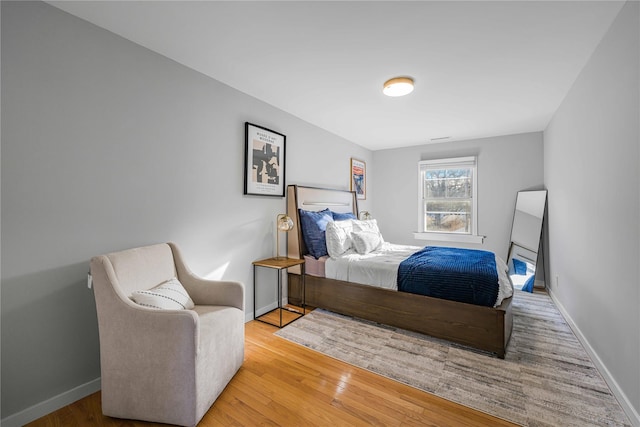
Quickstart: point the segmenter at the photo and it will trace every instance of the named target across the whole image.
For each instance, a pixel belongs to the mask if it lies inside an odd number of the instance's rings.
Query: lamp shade
[[[280,214],[277,218],[277,229],[280,231],[287,232],[293,229],[294,225],[292,219],[288,216],[284,214]]]
[[[372,219],[372,215],[367,211],[360,211],[359,214],[359,219],[362,220],[370,220]]]

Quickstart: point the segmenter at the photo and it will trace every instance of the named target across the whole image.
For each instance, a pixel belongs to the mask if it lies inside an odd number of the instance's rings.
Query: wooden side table
[[[274,257],[253,262],[253,292],[254,314],[254,319],[281,328],[305,315],[305,298],[304,259],[298,259],[282,257]],[[270,311],[259,316],[256,316],[257,307],[256,306],[256,267],[262,267],[276,269],[278,274],[277,293],[277,308]],[[302,291],[302,311],[296,310],[290,307],[282,307],[282,271],[297,265],[301,265]],[[283,312],[291,313],[290,319],[285,319],[283,324]],[[276,323],[273,319],[276,310],[279,315],[279,322]]]

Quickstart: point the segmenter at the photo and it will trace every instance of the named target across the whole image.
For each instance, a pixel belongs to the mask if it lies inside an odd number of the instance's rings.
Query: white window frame
[[[478,164],[476,156],[426,160],[418,162],[418,232],[414,233],[414,239],[425,240],[454,242],[467,243],[483,243],[484,236],[480,236],[477,232],[478,209],[477,188],[478,190],[477,169]],[[430,169],[443,168],[470,168],[472,171],[472,211],[471,228],[470,233],[437,232],[429,231],[425,231],[424,217],[425,218],[423,199],[424,201],[424,169]]]

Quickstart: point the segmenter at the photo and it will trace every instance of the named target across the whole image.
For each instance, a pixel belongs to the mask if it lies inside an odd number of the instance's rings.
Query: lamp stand
[[[276,226],[277,244],[277,249],[276,247],[277,252],[276,259],[281,260],[279,259],[283,259],[283,257],[280,257],[279,251],[280,249],[279,238],[280,232]]]

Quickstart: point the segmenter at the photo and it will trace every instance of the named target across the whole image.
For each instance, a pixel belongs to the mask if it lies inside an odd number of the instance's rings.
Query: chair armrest
[[[197,349],[199,344],[199,323],[198,314],[191,310],[167,310],[155,309],[139,306],[133,302],[123,301],[127,308],[121,307],[118,314],[120,318],[117,324],[126,330],[126,334],[121,330],[113,329],[118,335],[118,341],[126,340],[130,341],[125,348],[157,349],[160,347],[169,354],[156,354],[147,356],[157,358],[161,356],[170,360],[176,360],[171,358],[183,354],[186,349]],[[109,322],[115,322],[112,317]],[[116,351],[122,351],[119,347]]]
[[[210,305],[229,306],[237,308],[244,312],[244,286],[241,282],[231,281],[222,281],[206,280],[193,276],[184,276],[180,275],[179,279],[196,305]]]
[[[174,260],[179,280],[185,288],[196,305],[216,305],[236,307],[244,312],[245,302],[245,291],[243,283],[236,281],[206,280],[199,277],[194,274],[185,263],[181,253],[177,246],[173,243],[169,243],[174,255]]]

